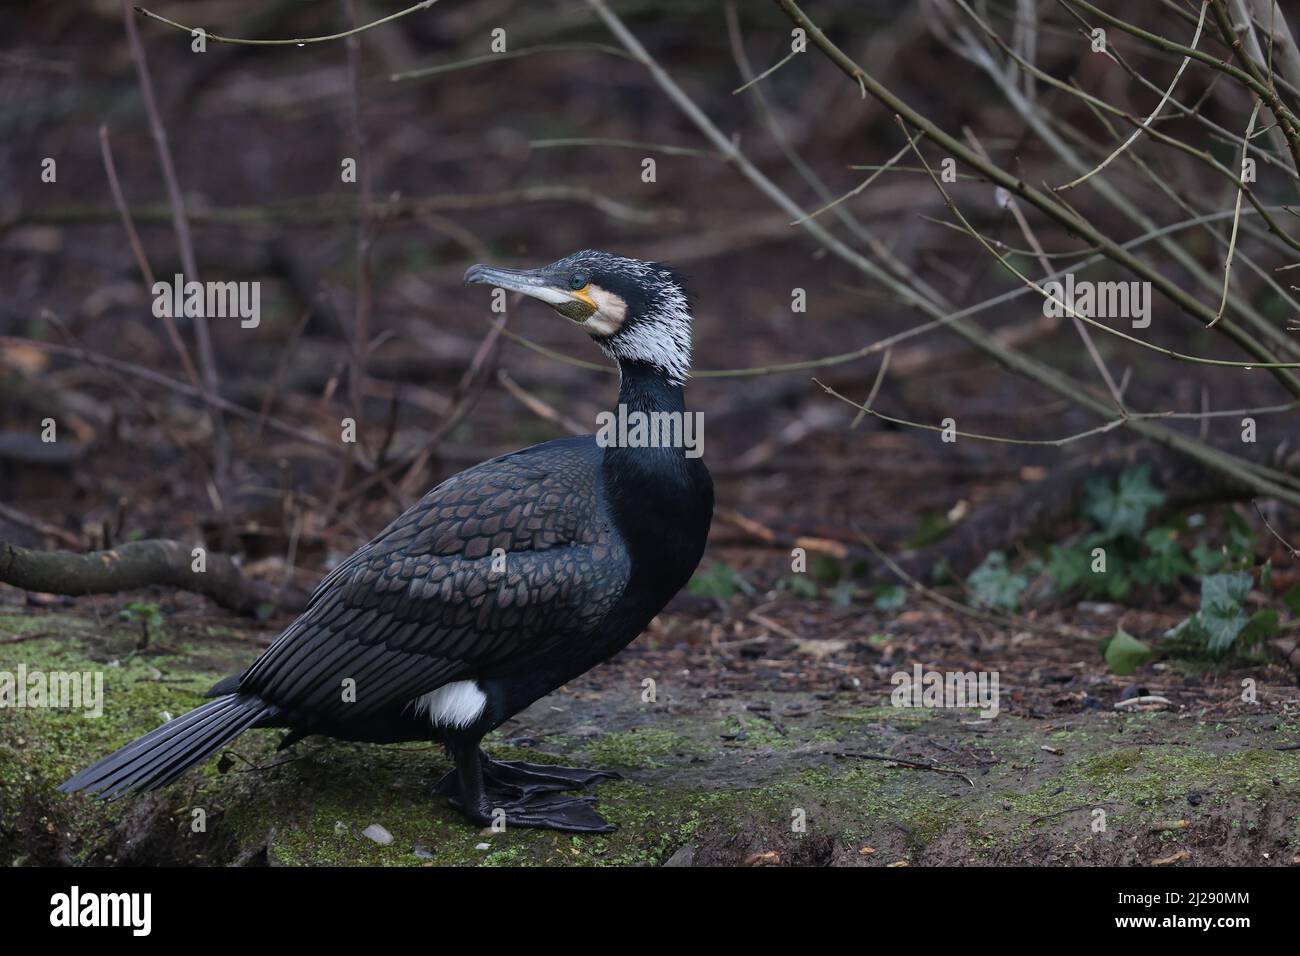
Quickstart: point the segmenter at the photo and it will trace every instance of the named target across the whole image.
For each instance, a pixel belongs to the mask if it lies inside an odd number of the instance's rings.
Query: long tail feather
[[[255,697],[231,694],[213,700],[169,722],[128,744],[67,780],[57,788],[63,792],[84,791],[111,800],[131,792],[152,790],[171,783],[190,767],[206,759],[258,721],[274,714],[276,708]]]

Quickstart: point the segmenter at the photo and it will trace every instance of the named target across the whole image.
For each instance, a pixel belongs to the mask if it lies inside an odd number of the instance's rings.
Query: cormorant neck
[[[657,412],[684,412],[684,385],[672,382],[662,368],[643,362],[619,359],[621,379],[618,402],[630,411]]]
[[[621,384],[616,409],[601,414],[604,420],[595,438],[604,448],[603,470],[615,517],[625,538],[640,542],[638,548],[654,550],[664,538],[664,524],[677,514],[698,483],[704,441],[702,416],[684,410],[684,384],[672,381],[664,369],[645,362],[620,359]]]
[[[643,503],[649,492],[661,493],[677,485],[667,480],[667,474],[680,475],[688,454],[698,459],[703,437],[700,418],[684,410],[684,385],[672,381],[662,368],[644,362],[620,359],[621,384],[617,406],[608,415],[609,434],[598,433],[597,440],[605,445],[605,464],[609,474],[616,476],[624,489],[635,484],[648,485],[637,494]]]

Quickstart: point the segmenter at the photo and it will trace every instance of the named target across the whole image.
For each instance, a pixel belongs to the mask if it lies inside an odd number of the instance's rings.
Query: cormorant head
[[[663,265],[585,249],[536,270],[511,270],[476,264],[465,273],[464,282],[490,285],[536,298],[581,326],[606,353],[619,362],[642,362],[661,369],[669,380],[680,385],[687,377],[690,365],[691,315],[681,276]]]

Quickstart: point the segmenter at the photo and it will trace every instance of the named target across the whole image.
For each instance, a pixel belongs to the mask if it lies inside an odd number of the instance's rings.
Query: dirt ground
[[[1143,689],[1172,703],[1152,712],[1117,711],[1114,705],[1132,682],[1099,673],[1095,648],[1025,633],[990,636],[923,607],[875,622],[852,615],[821,623],[805,638],[741,637],[746,606],[696,607],[666,614],[627,651],[523,712],[490,737],[487,749],[498,757],[601,767],[623,775],[596,788],[600,810],[620,830],[596,837],[521,830],[496,833],[469,825],[430,790],[450,765],[435,745],[370,746],[312,738],[276,754],[277,733],[256,730],[169,790],[103,805],[52,790],[70,771],[196,703],[208,684],[245,663],[276,634],[274,629],[236,625],[194,609],[178,609],[142,649],[140,625],[115,620],[111,601],[97,610],[8,608],[0,617],[5,660],[50,669],[104,671],[107,708],[100,721],[67,711],[0,710],[0,857],[10,864],[115,863],[462,865],[937,865],[950,864],[1296,865],[1300,856],[1300,694],[1280,679],[1258,685],[1258,704],[1241,702],[1240,673],[1192,675],[1157,665],[1139,676]],[[879,689],[924,646],[927,666],[997,669],[1002,683],[1002,710],[990,720],[974,710],[898,709]],[[766,610],[798,628],[801,608]],[[645,700],[645,679],[654,680],[654,701]]]

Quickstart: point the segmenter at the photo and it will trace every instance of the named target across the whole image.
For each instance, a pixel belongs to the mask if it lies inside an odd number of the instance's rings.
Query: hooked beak
[[[552,279],[545,269],[533,270],[516,270],[499,268],[476,263],[465,272],[464,279],[465,284],[484,284],[519,293],[540,300],[571,320],[581,323],[594,313],[595,307],[589,296],[575,294]]]

